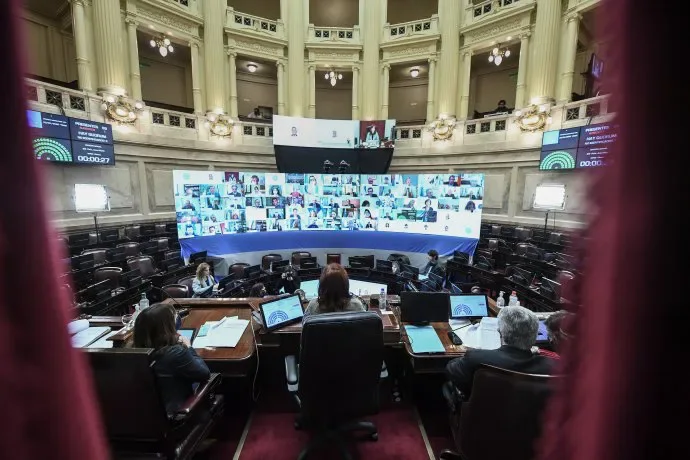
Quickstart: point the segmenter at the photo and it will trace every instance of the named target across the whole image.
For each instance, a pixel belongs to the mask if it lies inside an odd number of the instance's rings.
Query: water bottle
[[[141,298],[139,303],[140,309],[142,311],[149,307],[149,301],[146,295],[146,293],[142,293]]]
[[[496,305],[499,310],[501,309],[505,306],[504,291],[500,291],[499,295],[496,300]]]
[[[511,296],[510,294],[508,306],[517,306],[518,300],[516,293],[516,291],[512,291]]]
[[[379,307],[381,311],[382,311],[386,310],[387,306],[387,295],[386,291],[383,287],[380,292],[379,303]]]

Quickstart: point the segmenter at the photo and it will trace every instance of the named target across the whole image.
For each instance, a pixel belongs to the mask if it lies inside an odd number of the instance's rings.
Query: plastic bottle
[[[381,311],[383,311],[387,309],[387,295],[386,291],[383,287],[380,292],[379,303],[379,307]]]
[[[140,310],[142,310],[142,311],[149,307],[149,301],[146,295],[146,293],[142,293],[141,298],[139,304]]]
[[[516,291],[512,291],[511,296],[510,294],[508,306],[516,306],[518,302],[518,297],[517,299]]]
[[[501,309],[505,306],[504,291],[500,291],[499,295],[496,300],[496,305],[499,310]]]

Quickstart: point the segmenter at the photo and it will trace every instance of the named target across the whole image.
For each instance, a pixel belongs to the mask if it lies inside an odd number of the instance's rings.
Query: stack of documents
[[[228,347],[232,348],[236,346],[243,334],[250,320],[245,320],[235,317],[225,317],[219,321],[210,321],[205,323],[200,329],[198,334],[193,343],[193,347],[198,348],[209,348]]]
[[[107,334],[112,330],[108,327],[90,327],[88,320],[77,320],[79,321],[74,321],[68,324],[68,332],[71,334],[72,346],[76,348],[81,348],[89,346],[91,344]]]
[[[411,346],[414,353],[441,353],[445,352],[445,348],[432,325],[422,326],[404,325]]]
[[[501,347],[501,340],[498,331],[498,319],[491,317],[484,317],[479,324],[459,329],[456,332],[463,342],[466,347],[480,349],[497,349]]]

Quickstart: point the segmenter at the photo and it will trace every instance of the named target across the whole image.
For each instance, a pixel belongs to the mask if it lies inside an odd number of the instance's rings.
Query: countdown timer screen
[[[484,190],[484,174],[398,174],[378,175],[195,171],[173,171],[173,183],[179,238],[205,237],[209,235],[254,232],[298,231],[373,231],[417,233],[473,238],[479,238]]]
[[[567,170],[605,166],[609,152],[616,141],[618,134],[618,127],[610,122],[573,128],[567,128],[559,130],[547,131],[543,134],[542,147],[540,158],[540,170]]]

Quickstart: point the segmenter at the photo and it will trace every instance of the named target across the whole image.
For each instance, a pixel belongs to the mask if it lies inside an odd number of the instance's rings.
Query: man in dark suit
[[[479,369],[480,365],[485,364],[505,369],[524,373],[537,374],[550,374],[554,363],[552,359],[532,353],[531,348],[536,339],[538,328],[538,319],[534,313],[523,307],[505,307],[498,313],[498,330],[501,337],[501,347],[494,350],[468,350],[463,358],[457,358],[449,362],[446,368],[446,372],[451,384],[444,387],[444,394],[451,407],[458,407],[455,389],[453,387],[457,388],[466,399],[470,395],[475,371]]]

